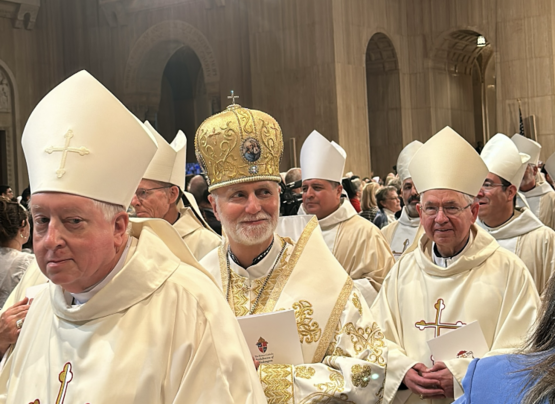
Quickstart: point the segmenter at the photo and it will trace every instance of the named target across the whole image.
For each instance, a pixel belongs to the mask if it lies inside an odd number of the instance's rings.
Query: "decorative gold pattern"
[[[307,366],[297,366],[295,369],[295,377],[299,378],[308,379],[309,379],[315,375],[315,369],[311,367]]]
[[[311,394],[302,400],[300,404],[332,404],[336,403],[355,404],[354,402],[348,400],[348,395],[342,392],[344,391],[345,383],[343,376],[337,371],[331,369],[329,378],[331,382],[315,384],[314,386],[320,391]]]
[[[293,365],[285,365],[271,364],[269,365],[260,365],[259,370],[260,378],[264,392],[268,401],[268,404],[284,404],[292,402],[294,398],[293,369]]]
[[[371,327],[361,328],[363,327],[356,327],[351,321],[344,326],[340,332],[340,335],[344,333],[351,337],[351,341],[353,344],[356,354],[360,354],[364,349],[369,349],[370,353],[367,359],[368,362],[375,363],[381,366],[386,366],[386,361],[383,355],[383,349],[385,346],[384,337],[383,333],[377,324],[374,322]]]
[[[353,280],[348,276],[346,276],[346,281],[341,291],[329,318],[321,340],[315,353],[312,362],[315,363],[321,362],[334,336],[336,327],[339,322],[341,314],[343,311],[353,288]]]
[[[360,301],[358,296],[355,292],[353,295],[352,301],[355,307],[356,307],[359,312],[361,316],[363,315],[361,302]]]
[[[210,192],[220,187],[245,182],[268,180],[280,182],[279,165],[283,151],[283,140],[280,126],[274,118],[264,112],[242,108],[238,103],[230,106],[224,111],[205,120],[198,128],[195,138],[195,151],[199,162],[208,176]]]
[[[358,364],[351,367],[351,379],[354,386],[363,388],[367,387],[372,375],[371,367],[368,365],[360,365]]]
[[[318,323],[314,321],[311,317],[314,313],[312,304],[305,300],[301,300],[298,302],[293,304],[292,307],[295,311],[295,316],[299,335],[301,343],[306,343],[308,344],[319,341],[322,332]]]
[[[349,353],[345,351],[340,347],[336,347],[332,354],[334,356],[351,357],[352,357]]]

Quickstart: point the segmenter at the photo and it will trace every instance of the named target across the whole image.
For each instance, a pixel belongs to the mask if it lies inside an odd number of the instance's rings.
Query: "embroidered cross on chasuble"
[[[457,329],[467,324],[459,320],[455,323],[446,323],[442,322],[441,317],[443,311],[446,307],[443,299],[440,297],[434,305],[436,312],[435,320],[432,322],[426,322],[425,320],[421,320],[415,323],[415,327],[422,331],[427,328],[434,328],[434,338],[435,338],[441,335],[441,329]]]
[[[62,154],[60,165],[56,172],[58,178],[61,178],[66,172],[66,162],[68,153],[76,153],[83,156],[90,154],[90,152],[87,148],[83,146],[79,147],[69,147],[72,138],[74,137],[73,131],[69,129],[64,136],[65,140],[65,143],[63,147],[58,147],[52,146],[45,149],[45,153],[51,154],[55,152],[61,152]]]

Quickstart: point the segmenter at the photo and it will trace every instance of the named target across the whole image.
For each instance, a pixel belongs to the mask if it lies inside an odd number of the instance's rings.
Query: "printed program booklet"
[[[237,318],[252,356],[262,364],[272,363],[279,364],[288,364],[297,365],[303,363],[302,350],[293,309],[274,312],[245,316]]]

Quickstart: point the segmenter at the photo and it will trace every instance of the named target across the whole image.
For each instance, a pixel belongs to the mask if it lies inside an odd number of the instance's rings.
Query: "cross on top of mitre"
[[[74,135],[72,130],[68,130],[64,136],[65,140],[65,144],[63,147],[57,146],[52,146],[45,149],[45,153],[51,154],[54,152],[61,152],[62,156],[59,168],[56,171],[57,177],[60,178],[66,173],[66,169],[65,169],[67,158],[68,152],[77,153],[81,156],[84,156],[90,154],[90,152],[86,147],[82,146],[78,148],[73,147],[69,147],[70,142]]]
[[[232,105],[235,105],[235,99],[238,98],[239,98],[239,96],[235,96],[234,94],[234,90],[231,90],[231,95],[229,96],[227,96],[227,98],[232,100]]]

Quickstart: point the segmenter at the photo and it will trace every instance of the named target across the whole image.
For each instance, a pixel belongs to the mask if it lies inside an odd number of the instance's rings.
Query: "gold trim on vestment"
[[[327,350],[330,345],[335,334],[335,331],[339,322],[341,314],[345,308],[348,299],[353,289],[353,280],[349,277],[347,277],[346,281],[338,297],[335,305],[330,315],[324,331],[313,357],[312,363],[318,363],[322,361],[325,356]]]
[[[287,404],[294,401],[294,376],[293,371],[294,367],[292,365],[274,364],[262,364],[259,368],[259,375],[263,390],[268,401],[268,404]]]
[[[317,216],[313,216],[308,223],[294,247],[287,264],[277,280],[274,288],[263,311],[267,313],[274,311],[275,307],[280,296],[304,249],[314,230],[318,225]]]

